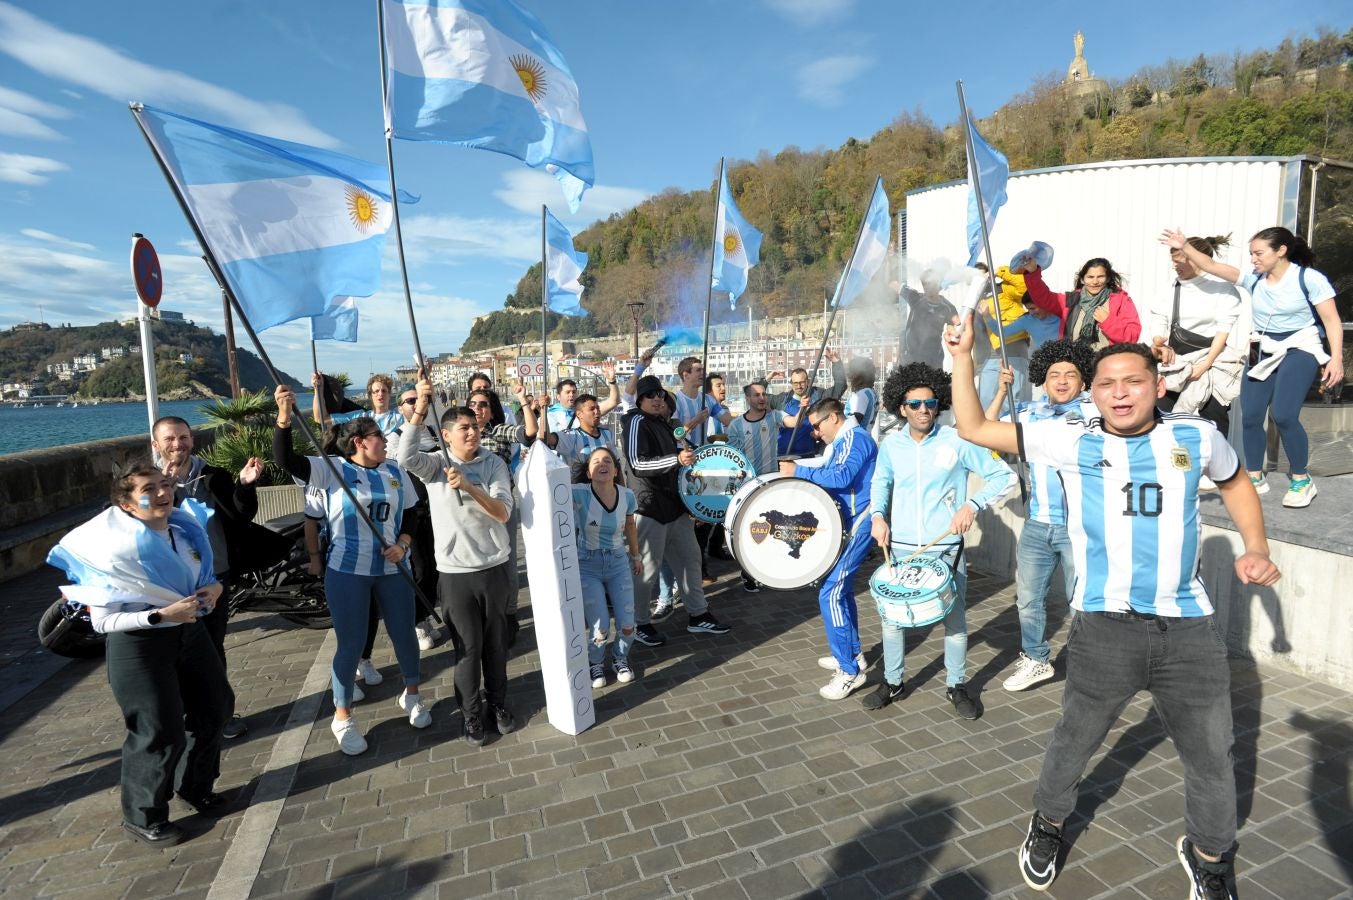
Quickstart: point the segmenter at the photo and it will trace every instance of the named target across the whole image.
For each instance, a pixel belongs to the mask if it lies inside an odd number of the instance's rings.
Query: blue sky
[[[424,352],[456,351],[474,316],[498,308],[527,266],[539,256],[539,204],[545,201],[574,231],[666,188],[706,189],[717,175],[718,157],[750,159],[763,149],[835,147],[850,137],[866,138],[902,112],[919,110],[941,124],[957,120],[954,80],[963,78],[975,114],[987,115],[1044,74],[1064,74],[1078,27],[1094,74],[1112,80],[1167,59],[1268,47],[1325,26],[1341,33],[1349,27],[1347,0],[1307,0],[1275,16],[1273,3],[1242,0],[1204,12],[1153,18],[1138,4],[1045,3],[1022,6],[1017,25],[1007,3],[969,2],[961,19],[948,4],[844,0],[693,0],[658,3],[613,0],[527,1],[566,56],[577,80],[593,144],[598,180],[578,215],[569,216],[554,179],[497,154],[438,145],[395,142],[399,186],[423,197],[403,214],[409,269]],[[132,314],[135,302],[127,262],[131,232],[142,231],[157,245],[165,271],[165,305],[219,331],[222,305],[190,232],[125,106],[132,99],[219,123],[328,147],[378,162],[384,158],[375,3],[352,0],[139,0],[135,3],[0,1],[0,328],[43,315],[48,322],[93,323]],[[321,343],[321,365],[361,377],[411,360],[412,347],[391,239],[381,294],[363,301],[360,344]],[[309,368],[308,328],[294,323],[262,333],[278,365],[299,376]]]

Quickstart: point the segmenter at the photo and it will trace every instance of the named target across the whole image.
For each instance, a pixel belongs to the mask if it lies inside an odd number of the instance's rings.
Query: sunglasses
[[[929,398],[927,399],[913,399],[904,401],[904,405],[909,409],[914,411],[919,410],[923,407],[928,410],[933,411],[937,409],[939,402],[937,398]]]
[[[418,398],[404,398],[399,401],[399,405],[416,404]]]
[[[476,401],[466,404],[472,408],[489,408],[491,404],[486,401]]]
[[[382,431],[374,431],[372,432],[363,433],[357,436],[365,440],[378,438],[383,441],[387,439]]]
[[[657,390],[659,391],[650,391],[639,396],[641,400],[665,397],[665,391]]]
[[[810,426],[810,430],[812,433],[816,433],[820,430],[822,423],[826,421],[826,417],[815,422],[810,417],[808,421]]]

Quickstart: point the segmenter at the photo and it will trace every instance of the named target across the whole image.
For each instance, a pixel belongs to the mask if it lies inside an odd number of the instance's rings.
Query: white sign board
[[[521,517],[533,617],[550,724],[567,734],[576,735],[595,724],[586,640],[586,628],[568,467],[552,450],[537,442],[528,454],[519,477],[521,496]]]
[[[545,365],[543,357],[539,356],[518,356],[516,362],[516,371],[518,376],[523,378],[534,376],[543,378],[545,374]]]

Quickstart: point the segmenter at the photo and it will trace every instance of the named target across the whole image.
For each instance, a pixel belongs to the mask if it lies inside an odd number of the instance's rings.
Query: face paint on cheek
[[[143,510],[148,510],[151,506],[151,500],[148,496],[142,495],[138,500],[139,507]]]

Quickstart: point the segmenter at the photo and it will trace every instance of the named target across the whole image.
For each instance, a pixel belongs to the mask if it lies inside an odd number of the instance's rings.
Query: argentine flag
[[[354,298],[350,297],[340,297],[334,299],[323,315],[310,317],[312,340],[336,340],[346,342],[357,342],[358,312]]]
[[[891,233],[891,220],[888,201],[881,176],[876,182],[867,213],[847,270],[838,285],[833,305],[845,307],[866,289],[886,259]]]
[[[727,180],[725,168],[721,165],[719,196],[716,212],[712,290],[729,292],[730,306],[735,309],[737,298],[746,290],[749,269],[758,263],[762,234],[745,220],[736,206]]]
[[[970,252],[968,267],[975,265],[982,251],[982,228],[978,210],[977,185],[981,188],[983,213],[985,217],[988,235],[994,226],[998,210],[1008,201],[1006,186],[1009,176],[1009,164],[1007,158],[986,141],[978,131],[969,114],[967,124],[971,140],[971,151],[968,160],[969,193],[967,211],[967,241]]]
[[[386,230],[392,220],[387,169],[336,153],[216,125],[133,103],[132,109],[178,194],[254,328],[259,331],[302,317],[321,316],[336,297],[373,295],[380,285],[380,259]]]
[[[580,108],[577,84],[564,58],[535,17],[510,0],[382,0],[387,72],[385,110],[387,131],[395,138],[441,142],[504,153],[552,173],[561,183],[571,212],[577,212],[584,190],[596,181],[590,139]]]
[[[588,262],[588,254],[575,250],[572,235],[558,219],[545,208],[544,217],[546,257],[544,262],[549,309],[559,314],[571,316],[584,316],[588,313],[580,305],[580,297],[584,289],[579,279]]]

